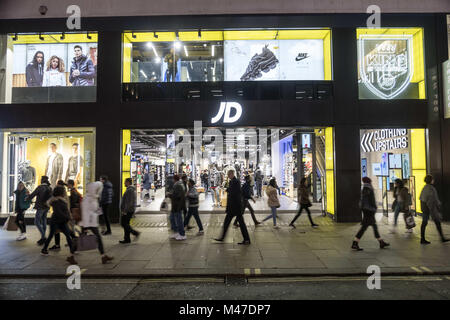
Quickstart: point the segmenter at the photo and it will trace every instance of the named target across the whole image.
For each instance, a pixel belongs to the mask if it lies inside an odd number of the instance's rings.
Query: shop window
[[[132,32],[124,33],[123,44],[123,82],[196,82],[273,80],[332,80],[331,63],[331,31],[327,29],[320,30],[241,30],[219,31],[171,32]]]
[[[361,173],[362,177],[369,177],[372,181],[375,193],[375,197],[380,210],[386,215],[393,212],[394,193],[395,183],[397,179],[401,180],[408,189],[412,197],[411,211],[416,212],[421,212],[420,201],[419,196],[425,184],[424,179],[427,173],[426,152],[426,129],[367,129],[361,131]]]
[[[391,28],[371,29],[357,28],[358,54],[358,77],[359,99],[426,99],[425,87],[423,29],[421,28]]]
[[[0,77],[0,103],[33,103],[96,102],[97,62],[97,33],[85,33],[48,33],[16,34],[0,35],[0,69],[6,70]]]
[[[48,176],[52,187],[55,187],[58,180],[63,180],[66,184],[68,180],[73,180],[78,191],[83,194],[87,184],[95,180],[95,133],[93,129],[87,128],[54,128],[50,129],[6,129],[0,132],[0,136],[3,155],[1,163],[1,183],[0,187],[1,201],[1,212],[14,212],[14,198],[13,193],[21,180],[30,193],[34,191],[39,184],[42,176]],[[33,205],[26,213],[34,213]]]

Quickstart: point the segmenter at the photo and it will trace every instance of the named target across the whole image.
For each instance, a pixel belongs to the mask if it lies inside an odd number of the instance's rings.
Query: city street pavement
[[[319,276],[365,275],[369,265],[379,266],[383,275],[429,275],[450,274],[450,243],[443,244],[439,240],[434,224],[430,223],[427,230],[427,237],[431,244],[425,246],[420,244],[420,219],[416,218],[417,226],[412,234],[405,233],[404,224],[401,220],[396,233],[389,233],[391,221],[378,216],[381,235],[392,246],[380,250],[370,228],[364,236],[360,244],[364,251],[356,252],[350,249],[352,240],[360,226],[358,223],[335,223],[329,217],[313,216],[319,227],[314,229],[309,224],[307,217],[302,215],[297,222],[297,229],[287,226],[294,214],[279,214],[279,229],[274,229],[271,220],[267,221],[261,226],[255,227],[249,215],[245,215],[252,243],[247,246],[237,245],[242,239],[239,229],[231,227],[224,243],[217,243],[211,239],[220,235],[222,224],[225,214],[201,214],[205,227],[205,235],[197,236],[197,228],[187,231],[187,241],[169,240],[168,219],[166,214],[137,215],[132,224],[142,233],[138,241],[127,245],[118,244],[124,234],[118,224],[113,226],[113,235],[103,237],[107,254],[114,256],[113,262],[105,265],[101,265],[99,251],[81,252],[75,256],[80,266],[83,277],[146,277],[177,276],[181,277],[236,276],[251,278],[310,275]],[[69,253],[62,235],[62,247],[60,252],[50,252],[49,256],[40,256],[40,247],[36,245],[38,234],[35,226],[28,226],[28,239],[24,241],[16,241],[17,232],[0,231],[0,277],[18,276],[51,277],[64,277],[68,265],[65,260]],[[450,237],[450,224],[444,223],[444,232]],[[261,221],[265,215],[257,215]],[[196,223],[192,219],[191,226]]]

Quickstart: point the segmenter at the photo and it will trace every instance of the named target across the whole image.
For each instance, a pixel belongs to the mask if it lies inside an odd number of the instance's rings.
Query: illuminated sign
[[[131,144],[126,144],[126,149],[124,155],[127,156],[131,156],[132,152]]]
[[[382,130],[377,130],[363,134],[361,138],[361,146],[362,152],[373,152],[386,151],[400,149],[404,149],[408,147],[408,139],[407,135],[408,133],[407,129],[384,129]]]
[[[242,107],[239,103],[235,102],[221,102],[219,110],[216,116],[211,119],[211,124],[217,123],[223,116],[223,123],[233,123],[237,121],[241,117],[242,113]],[[235,108],[235,113],[232,117],[231,115],[231,110]]]
[[[359,43],[359,58],[360,68],[359,66],[361,80],[365,87],[376,96],[383,99],[393,99],[405,90],[409,84],[411,80],[413,72],[412,55],[412,35],[375,35],[365,34],[360,36]]]
[[[450,60],[447,60],[447,61],[443,63],[443,67],[442,71],[443,75],[443,93],[444,107],[445,115],[444,113],[445,118],[450,118]]]

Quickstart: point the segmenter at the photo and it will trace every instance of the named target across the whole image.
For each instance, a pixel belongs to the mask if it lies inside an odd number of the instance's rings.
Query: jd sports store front
[[[74,180],[78,191],[83,195],[86,185],[90,182],[95,181],[95,130],[91,128],[41,128],[39,129],[6,129],[0,132],[0,145],[2,152],[1,163],[1,182],[0,193],[1,213],[9,213],[14,211],[15,198],[12,193],[17,189],[18,182],[22,181],[30,192],[33,192],[40,183],[41,176],[48,176],[52,187],[55,187],[57,181],[62,180],[67,183],[69,179]],[[34,214],[33,204],[25,213]]]
[[[394,200],[394,183],[396,179],[402,180],[405,186],[409,191],[412,197],[411,211],[416,212],[421,212],[419,197],[424,184],[424,179],[427,172],[427,158],[426,153],[427,129],[367,129],[361,131],[361,171],[362,177],[368,176],[371,180],[374,188],[376,201],[378,206],[378,212],[382,212],[386,215],[393,212],[392,208],[392,204]]]
[[[182,129],[163,129],[159,130],[143,129],[123,130],[122,180],[131,177],[137,188],[138,213],[160,213],[160,206],[165,197],[165,193],[173,184],[173,174],[185,174],[196,182],[196,186],[200,194],[200,211],[209,212],[214,211],[223,212],[226,206],[227,171],[233,170],[243,185],[245,175],[250,175],[253,186],[252,190],[256,203],[252,205],[257,212],[269,211],[265,189],[271,178],[275,177],[279,187],[280,211],[294,212],[297,208],[297,188],[301,177],[307,177],[314,202],[313,212],[321,213],[326,211],[334,213],[334,192],[332,128],[264,128],[260,129],[248,128],[199,128],[190,130]],[[143,181],[145,172],[149,174],[149,181],[145,186]],[[262,197],[258,197],[258,187],[261,191]]]

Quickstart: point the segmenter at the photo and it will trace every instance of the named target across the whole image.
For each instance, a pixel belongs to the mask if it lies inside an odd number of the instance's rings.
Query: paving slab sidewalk
[[[392,246],[381,250],[370,229],[366,232],[360,244],[364,251],[356,252],[350,249],[352,240],[360,225],[356,223],[335,223],[329,217],[314,216],[315,222],[319,224],[319,228],[312,228],[306,217],[302,216],[297,222],[296,230],[288,226],[294,214],[279,214],[279,229],[274,229],[271,220],[260,226],[255,227],[249,216],[245,216],[252,243],[247,246],[237,245],[242,239],[239,229],[231,227],[223,244],[211,240],[220,235],[224,214],[206,214],[200,215],[205,227],[205,235],[197,236],[197,228],[187,231],[187,241],[169,240],[168,217],[163,214],[139,215],[132,222],[142,233],[138,241],[127,245],[117,243],[124,236],[120,225],[114,225],[112,235],[102,237],[108,255],[114,256],[112,263],[101,265],[99,251],[80,252],[76,257],[84,277],[166,277],[170,276],[191,277],[209,277],[238,276],[256,277],[301,276],[347,276],[367,274],[367,267],[371,265],[379,266],[384,275],[450,274],[450,243],[440,243],[434,224],[430,223],[427,229],[427,237],[431,244],[425,246],[420,244],[420,218],[415,222],[418,224],[413,233],[406,233],[402,221],[394,234],[390,232],[392,223],[391,219],[383,218],[378,223],[381,235]],[[15,241],[17,233],[0,230],[0,277],[64,277],[69,263],[64,262],[69,253],[63,236],[61,251],[53,252],[48,256],[40,256],[40,247],[36,245],[38,233],[34,226],[27,226],[27,239],[23,241]],[[443,223],[444,233],[450,236],[450,224]],[[265,215],[257,215],[261,221]]]

